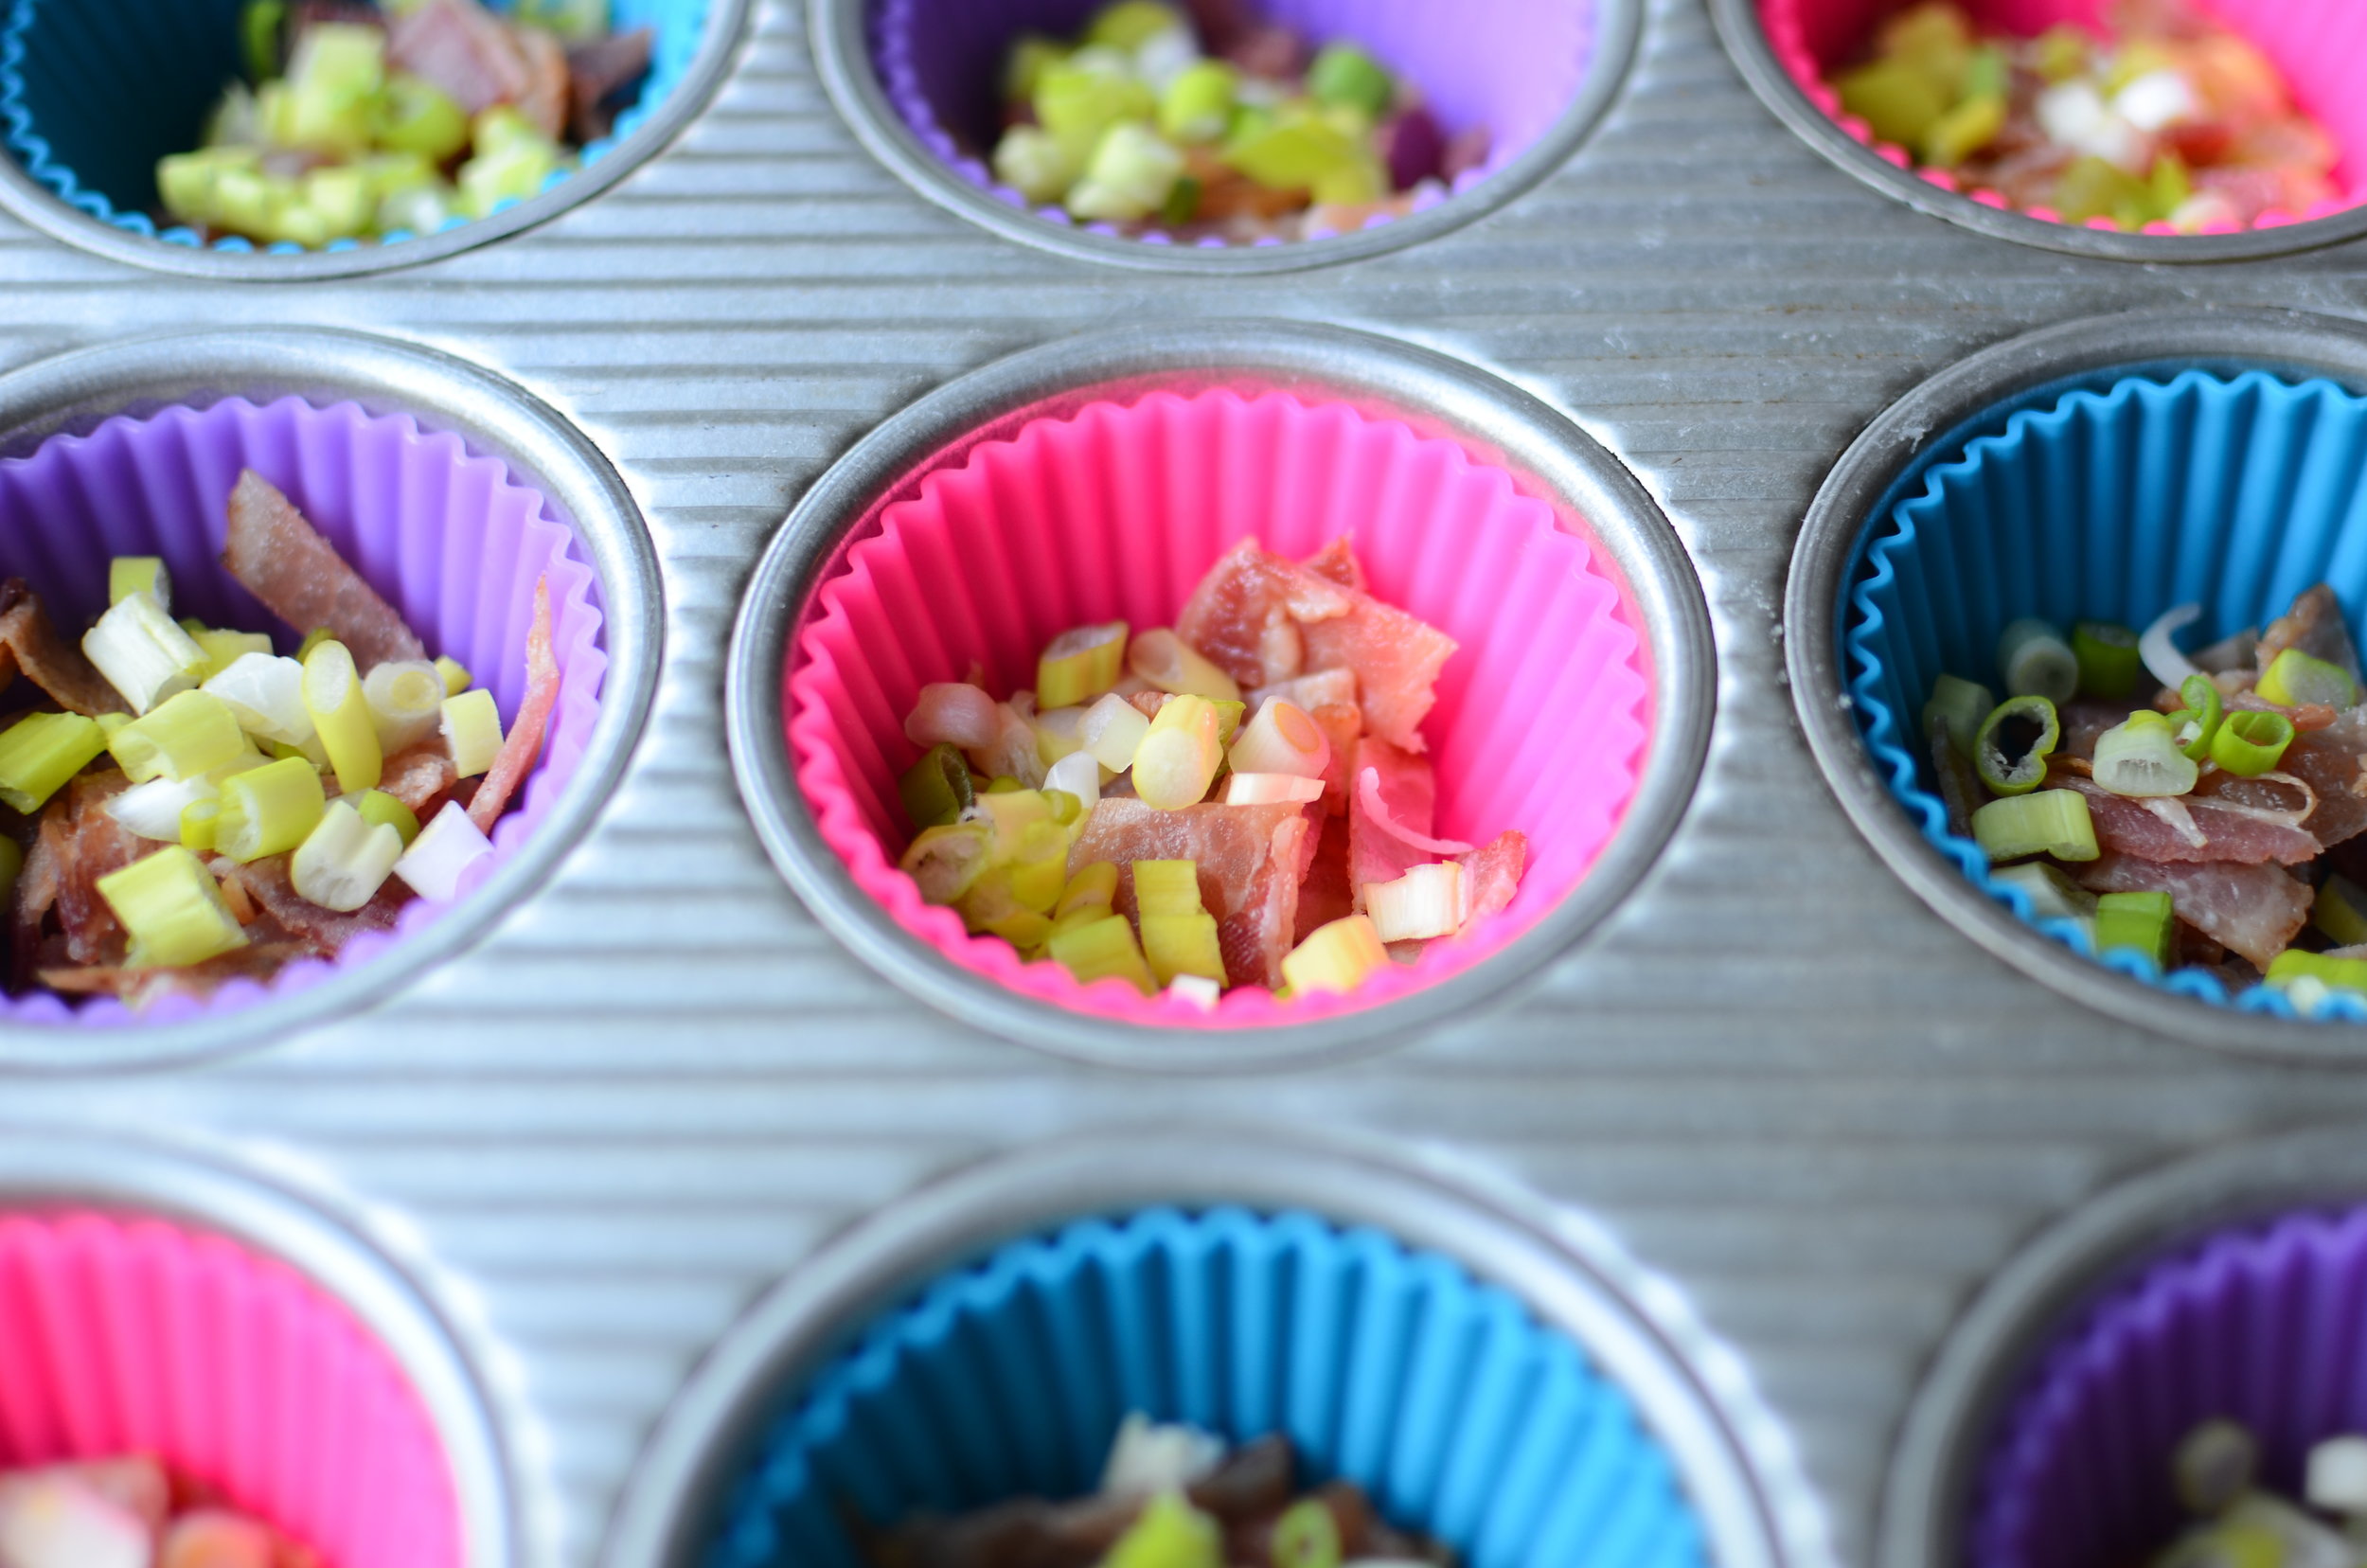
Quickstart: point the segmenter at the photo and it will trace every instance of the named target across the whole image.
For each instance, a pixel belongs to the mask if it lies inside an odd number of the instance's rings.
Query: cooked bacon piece
[[[571,80],[565,48],[553,34],[538,27],[512,27],[510,36],[525,67],[528,81],[514,104],[521,116],[547,137],[557,141],[566,130],[571,96]]]
[[[1198,864],[1203,907],[1219,920],[1219,941],[1231,984],[1280,985],[1280,961],[1293,944],[1301,866],[1308,820],[1297,805],[1234,806],[1208,802],[1171,811],[1159,811],[1136,799],[1105,797],[1095,805],[1069,856],[1072,871],[1100,860],[1121,867],[1115,909],[1131,917],[1135,912],[1130,863],[1148,859],[1191,859]]]
[[[44,810],[43,830],[46,837],[53,820],[59,823],[57,910],[69,956],[81,965],[120,962],[127,937],[109,904],[97,889],[97,881],[152,851],[157,846],[126,831],[103,810],[105,803],[130,786],[121,772],[112,769],[78,775]]]
[[[2059,766],[2049,771],[2048,787],[2073,789],[2087,798],[2098,843],[2104,848],[2158,862],[2212,862],[2304,864],[2323,852],[2323,845],[2305,829],[2250,816],[2202,794],[2171,798],[2158,811],[2140,800],[2117,794]],[[2185,831],[2184,822],[2191,822],[2194,833]]]
[[[2329,848],[2367,830],[2367,706],[2345,710],[2330,725],[2309,734],[2298,735],[2280,760],[2279,769],[2303,779],[2318,793],[2318,806],[2303,826]]]
[[[1361,709],[1354,703],[1326,703],[1307,711],[1329,741],[1330,753],[1323,777],[1326,791],[1322,803],[1328,813],[1335,816],[1346,815],[1351,784],[1350,770],[1357,745],[1364,732]]]
[[[13,891],[10,917],[10,989],[21,990],[30,982],[43,942],[47,917],[57,901],[61,877],[65,829],[62,819],[53,819],[44,814],[31,846],[27,851]]]
[[[1306,570],[1342,586],[1360,592],[1368,592],[1367,580],[1354,553],[1349,536],[1344,534],[1334,538],[1320,551],[1303,563]]]
[[[2224,862],[2166,864],[2109,852],[2096,861],[2069,868],[2077,883],[2093,892],[2168,891],[2177,917],[2264,970],[2308,921],[2313,899],[2312,888],[2275,864]]]
[[[2340,605],[2330,586],[2323,581],[2297,597],[2286,615],[2271,623],[2261,635],[2255,650],[2256,669],[2263,675],[2279,653],[2289,648],[2342,668],[2357,684],[2361,675],[2358,654]]]
[[[383,662],[425,660],[425,650],[399,613],[376,593],[277,489],[251,470],[243,471],[230,498],[224,562],[237,579],[291,627],[302,633],[323,626],[346,645],[364,672]],[[454,0],[430,0],[424,10]]]
[[[1354,593],[1261,549],[1255,539],[1243,539],[1209,570],[1177,619],[1177,635],[1246,688],[1266,686],[1299,675],[1306,667],[1301,627],[1348,614],[1354,603]]]
[[[293,887],[288,856],[271,856],[242,864],[218,855],[209,864],[220,879],[238,882],[262,911],[262,918],[271,921],[306,951],[326,957],[334,956],[352,938],[366,932],[392,930],[401,908],[413,896],[400,879],[390,877],[370,901],[352,913],[331,912],[303,898]]]
[[[231,980],[245,978],[266,982],[289,961],[309,955],[312,950],[301,942],[276,938],[268,942],[254,943],[195,965],[169,968],[131,968],[116,964],[72,967],[44,966],[35,972],[40,983],[54,990],[79,994],[103,994],[116,996],[136,1010],[176,994],[204,999]]]
[[[288,1561],[289,1543],[269,1526],[243,1514],[223,1508],[194,1511],[174,1520],[166,1533],[156,1559],[156,1568],[277,1568]]]
[[[2325,704],[2308,704],[2287,706],[2272,704],[2248,688],[2223,696],[2226,709],[2280,713],[2287,718],[2299,734],[2305,734],[2329,727],[2338,716],[2338,710]]]
[[[1464,870],[1465,899],[1468,908],[1458,932],[1468,932],[1476,923],[1506,909],[1515,897],[1525,864],[1527,846],[1525,836],[1517,830],[1506,830],[1486,845],[1455,858]]]
[[[537,583],[534,614],[526,644],[528,686],[515,721],[467,810],[480,830],[489,834],[514,792],[520,787],[542,752],[546,728],[560,691],[561,674],[555,659],[547,576]]]
[[[109,712],[129,712],[128,704],[75,645],[60,637],[37,597],[21,579],[10,578],[0,583],[0,688],[20,673],[68,711],[91,717]]]
[[[1348,865],[1355,910],[1364,910],[1364,886],[1397,880],[1414,866],[1436,862],[1442,855],[1408,843],[1394,828],[1427,838],[1434,822],[1435,780],[1430,761],[1369,735],[1356,742],[1348,795]],[[1370,774],[1387,820],[1375,818],[1365,780]]]
[[[1943,720],[1935,714],[1928,725],[1927,743],[1947,815],[1949,830],[1961,837],[1970,837],[1970,817],[1983,802],[1984,793],[1972,765],[1954,747]]]
[[[1395,744],[1414,752],[1426,749],[1418,728],[1435,702],[1434,685],[1441,670],[1459,646],[1452,638],[1404,611],[1360,594],[1348,614],[1301,627],[1308,668],[1348,668],[1356,671],[1363,720],[1370,730]]]
[[[534,76],[517,38],[519,33],[472,0],[425,0],[396,18],[390,29],[388,63],[420,77],[452,98],[471,116],[496,104],[517,102],[526,95]]]
[[[432,813],[427,809],[454,788],[457,778],[454,760],[441,739],[418,743],[385,759],[378,788],[395,798],[425,822]]]
[[[1350,826],[1346,816],[1325,813],[1320,828],[1309,826],[1316,837],[1314,857],[1300,888],[1293,931],[1294,944],[1322,925],[1355,913],[1357,900],[1350,880]],[[1308,809],[1310,814],[1323,809],[1320,803]]]
[[[151,1530],[162,1529],[169,1510],[169,1485],[164,1470],[152,1457],[131,1457],[67,1462],[0,1472],[0,1493],[44,1482],[64,1481],[91,1492],[139,1519]]]
[[[647,27],[614,33],[570,49],[565,57],[569,73],[570,128],[578,143],[588,144],[611,134],[623,93],[646,75],[651,64],[655,32]]]
[[[2126,722],[2134,709],[2131,704],[2082,697],[2059,706],[2060,739],[2055,755],[2092,760],[2097,740],[2107,731]],[[2170,692],[2171,707],[2161,711],[2172,711],[2182,705],[2175,691]]]

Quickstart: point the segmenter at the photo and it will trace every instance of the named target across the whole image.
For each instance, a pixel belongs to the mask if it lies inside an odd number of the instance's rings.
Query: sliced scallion
[[[1999,668],[2008,696],[2042,696],[2056,704],[2067,701],[2078,690],[2079,664],[2069,643],[2053,625],[2032,616],[2010,622],[2001,633],[1996,656]]]
[[[1240,701],[1241,694],[1237,683],[1225,672],[1181,640],[1171,629],[1154,628],[1136,633],[1129,650],[1129,667],[1137,677],[1161,691],[1228,701]]]
[[[178,840],[183,846],[198,852],[211,852],[216,848],[221,805],[218,797],[191,801],[183,807],[180,819]]]
[[[454,659],[439,655],[433,663],[441,680],[447,696],[456,696],[468,689],[472,684],[472,678],[467,668]]]
[[[243,864],[269,855],[292,850],[304,841],[320,819],[326,801],[319,774],[311,762],[294,757],[235,775],[222,784],[222,812],[217,820],[216,844],[220,852]]]
[[[1992,792],[2002,795],[2027,794],[2045,781],[2047,759],[2060,740],[2060,722],[2054,702],[2042,694],[2026,694],[2008,698],[1989,713],[1977,731],[1972,754],[1977,775]]]
[[[1452,935],[1461,924],[1464,873],[1462,866],[1451,860],[1410,867],[1402,876],[1386,882],[1367,882],[1361,889],[1367,913],[1383,943]]]
[[[2194,788],[2199,774],[2198,764],[2184,755],[2178,745],[2178,727],[2167,716],[2143,709],[2098,737],[2093,758],[2093,782],[2117,794],[2133,797],[2182,796]]]
[[[926,829],[917,836],[899,860],[899,868],[915,879],[924,899],[930,903],[951,905],[972,886],[989,864],[992,830],[984,824],[964,822]]]
[[[239,659],[250,653],[267,656],[272,652],[272,642],[267,634],[191,626],[185,623],[185,629],[206,655],[207,665],[203,680],[209,681],[224,671]]]
[[[2187,757],[2199,762],[2209,757],[2214,740],[2224,717],[2224,704],[2216,685],[2208,675],[2198,673],[2187,678],[2180,686],[2183,707],[2169,715],[2180,747]]]
[[[1993,881],[2020,889],[2028,899],[2033,919],[2067,918],[2081,919],[2094,916],[2098,897],[2078,886],[2056,867],[2040,861],[1997,868],[1991,875]]]
[[[1159,811],[1176,811],[1198,803],[1204,797],[1223,757],[1219,716],[1214,704],[1205,697],[1187,694],[1171,697],[1154,719],[1137,749],[1131,769],[1136,794],[1147,804]]]
[[[375,723],[353,656],[344,644],[332,638],[317,644],[303,661],[302,698],[344,793],[357,793],[379,784],[384,759]]]
[[[1080,809],[1088,809],[1100,798],[1102,765],[1088,752],[1079,750],[1055,762],[1047,771],[1044,788],[1047,794],[1057,793],[1075,800]]]
[[[1122,620],[1077,628],[1062,633],[1044,649],[1038,663],[1037,702],[1041,710],[1061,709],[1082,704],[1108,691],[1123,670],[1128,645],[1129,624]]]
[[[290,867],[292,883],[298,895],[324,908],[342,913],[356,911],[371,900],[406,849],[400,835],[392,825],[368,823],[349,802],[341,799],[329,802],[319,822],[294,853]]]
[[[1149,727],[1149,719],[1126,699],[1112,692],[1100,697],[1087,709],[1079,723],[1079,739],[1084,748],[1103,767],[1113,773],[1123,773],[1131,767],[1136,751]]]
[[[127,964],[133,968],[187,967],[246,945],[247,936],[222,900],[218,882],[190,849],[173,845],[97,880],[95,886],[130,935]]]
[[[1056,908],[1056,915],[1064,918],[1081,908],[1097,907],[1106,913],[1113,903],[1120,876],[1118,867],[1111,862],[1094,862],[1080,868],[1071,876]]]
[[[169,615],[171,603],[169,576],[161,558],[151,556],[111,558],[109,576],[109,601],[111,606],[136,593],[148,593],[154,598],[159,608]]]
[[[296,659],[273,656],[267,650],[240,655],[206,681],[203,689],[227,703],[242,727],[262,741],[275,741],[299,748],[315,738],[314,725],[303,704],[303,667]]]
[[[1201,913],[1203,909],[1196,862],[1189,860],[1143,860],[1130,863],[1137,908],[1142,914],[1175,915]]]
[[[1131,984],[1144,995],[1152,994],[1156,989],[1149,968],[1136,941],[1134,930],[1122,916],[1112,914],[1076,926],[1047,937],[1048,954],[1067,969],[1081,983],[1089,984],[1104,978],[1121,978]]]
[[[2098,900],[2095,912],[2094,945],[2099,953],[2118,949],[2138,952],[2162,970],[2169,968],[2174,932],[2173,900],[2166,891],[2105,893]]]
[[[127,777],[136,784],[158,778],[187,780],[231,762],[250,751],[249,741],[231,707],[222,699],[200,690],[187,690],[168,699],[144,716],[119,728],[109,739],[109,747]]]
[[[1974,812],[1970,823],[1976,842],[1993,862],[2007,862],[2044,853],[2061,861],[2081,862],[2096,860],[2100,853],[2086,798],[2073,790],[2053,789],[1994,800]]]
[[[2280,651],[2257,681],[2256,693],[2264,700],[2286,707],[2318,704],[2342,710],[2359,704],[2358,686],[2343,668],[2289,647]]]
[[[2212,759],[2225,771],[2242,776],[2255,776],[2276,768],[2296,734],[2291,720],[2280,713],[2242,710],[2227,714],[2212,740]]]
[[[1273,1523],[1271,1546],[1272,1568],[1341,1568],[1343,1545],[1337,1521],[1328,1503],[1320,1496],[1305,1498],[1286,1508]]]
[[[2139,645],[2142,663],[2162,686],[2183,688],[2184,683],[2199,672],[2194,663],[2176,646],[2176,633],[2200,617],[2200,604],[2185,604],[2162,613],[2140,636]]]
[[[366,824],[390,826],[395,829],[402,844],[407,846],[416,840],[422,828],[413,811],[402,801],[382,790],[373,789],[354,797],[353,805]]]
[[[2273,958],[2264,977],[2267,984],[2286,989],[2304,980],[2313,980],[2327,988],[2367,995],[2367,959],[2335,957],[2289,948]]]
[[[2081,694],[2117,700],[2127,698],[2133,690],[2143,668],[2135,631],[2114,622],[2084,621],[2075,624],[2070,643],[2078,668],[2078,689]]]
[[[441,718],[441,704],[447,699],[442,677],[426,661],[387,661],[375,666],[363,680],[363,691],[383,755],[393,755],[436,734]]]
[[[448,802],[396,863],[393,872],[430,901],[448,902],[457,897],[462,877],[474,863],[493,853],[491,843],[458,802]]]
[[[161,702],[197,685],[208,666],[205,651],[168,615],[152,596],[136,592],[109,607],[81,640],[83,652],[137,714],[145,714]]]
[[[1184,914],[1143,914],[1140,918],[1141,938],[1144,953],[1156,981],[1163,987],[1184,974],[1197,975],[1222,984],[1226,976],[1216,918],[1201,909]]]
[[[491,692],[484,688],[473,688],[443,701],[441,727],[460,778],[476,776],[489,769],[500,750],[503,739],[498,710]]]
[[[915,827],[923,829],[952,824],[971,806],[973,798],[968,766],[959,749],[949,742],[931,747],[899,780],[899,796]]]
[[[2312,907],[2312,923],[2339,946],[2367,945],[2367,892],[2340,874],[2330,874],[2319,888]]]
[[[1931,697],[1924,710],[1927,735],[1932,719],[1940,720],[1954,750],[1968,760],[1974,756],[1976,739],[1984,722],[1996,707],[1996,699],[1985,686],[1944,673],[1934,682]]]
[[[1360,914],[1333,920],[1312,932],[1281,961],[1286,982],[1295,995],[1322,992],[1350,993],[1369,976],[1388,964],[1388,954],[1369,918]]]
[[[39,811],[48,798],[106,748],[107,733],[96,721],[80,715],[61,713],[32,713],[21,719],[0,734],[0,801],[27,815]]]

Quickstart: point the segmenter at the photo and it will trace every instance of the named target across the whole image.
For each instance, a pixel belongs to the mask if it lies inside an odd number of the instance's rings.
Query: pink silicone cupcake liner
[[[162,555],[172,578],[176,614],[276,635],[285,653],[301,640],[234,581],[219,560],[226,531],[226,500],[241,470],[251,467],[279,488],[413,626],[430,651],[456,657],[495,697],[507,725],[525,693],[525,649],[537,580],[548,573],[561,693],[539,766],[492,837],[495,850],[463,879],[464,901],[533,835],[578,768],[596,719],[605,661],[597,584],[569,528],[497,458],[472,454],[456,435],[423,431],[408,415],[371,415],[350,402],[322,408],[291,397],[261,407],[235,397],[201,409],[176,405],[143,419],[112,418],[86,436],[57,435],[27,456],[0,461],[0,574],[25,577],[62,631],[76,633],[107,605],[108,561],[114,555]],[[407,905],[394,933],[355,938],[333,964],[310,958],[287,965],[268,986],[235,980],[204,1002],[173,997],[136,1013],[112,998],[73,1005],[46,991],[0,1000],[0,1019],[103,1025],[172,1021],[236,1008],[307,988],[387,952],[454,907],[418,900]]]
[[[2269,228],[2323,217],[2367,203],[2367,94],[2359,90],[2360,69],[2367,61],[2367,9],[2351,0],[2198,0],[2202,9],[2246,37],[2274,61],[2299,104],[2333,135],[2344,152],[2334,174],[2344,194],[2303,213],[2265,213],[2252,227]],[[1804,95],[1852,136],[1898,168],[1914,168],[1913,153],[1898,145],[1877,140],[1864,121],[1844,112],[1824,77],[1855,62],[1881,18],[1901,7],[1893,0],[1756,0],[1761,23],[1776,59]],[[2060,22],[2101,31],[2107,0],[1962,0],[1977,27],[2018,36],[2033,36]],[[1920,177],[1946,190],[1964,189],[1949,172],[1933,169]],[[1987,206],[2008,205],[1996,192],[1973,188],[1963,193]],[[2024,209],[2030,217],[2060,222],[2046,209]],[[2167,223],[2155,223],[2146,233],[2175,234]],[[2237,232],[2235,225],[2221,225],[2203,232]]]
[[[220,1238],[152,1221],[80,1214],[0,1216],[0,1467],[143,1454],[223,1491],[230,1501],[322,1554],[325,1568],[459,1568],[462,1556],[454,1480],[425,1408],[386,1349],[342,1307],[292,1268]]]
[[[1593,57],[1598,23],[1594,0],[1486,0],[1480,4],[1446,5],[1440,0],[1260,0],[1251,8],[1261,18],[1290,26],[1315,41],[1348,40],[1365,47],[1418,88],[1449,134],[1480,125],[1491,132],[1488,158],[1454,181],[1455,194],[1484,183],[1537,144],[1577,98]],[[1005,51],[1023,30],[1070,36],[1081,28],[1098,7],[1091,0],[873,0],[868,19],[875,65],[887,97],[909,130],[963,180],[1017,206],[1025,205],[1021,193],[998,184],[984,158],[1001,126],[994,90]],[[1065,225],[1072,220],[1054,206],[1040,215]],[[1168,244],[1173,237],[1154,229],[1145,241]],[[1092,232],[1115,233],[1109,224],[1084,224]],[[1225,241],[1211,237],[1201,244],[1220,249]]]
[[[1646,655],[1628,605],[1583,529],[1452,441],[1341,403],[1219,389],[1185,398],[1167,392],[1038,418],[941,462],[838,560],[792,647],[783,697],[789,747],[824,840],[907,931],[959,964],[1023,993],[1074,1010],[1139,1023],[1223,1027],[1285,1025],[1382,1005],[1481,961],[1532,926],[1583,880],[1632,799],[1651,724]],[[1230,990],[1213,1017],[1175,998],[1144,999],[1118,980],[1083,988],[1056,964],[1023,964],[1004,941],[968,935],[953,910],[928,905],[895,863],[911,836],[896,779],[917,757],[901,726],[921,685],[961,678],[976,657],[998,696],[1032,685],[1039,650],[1065,628],[1122,617],[1137,627],[1170,625],[1206,568],[1243,536],[1298,559],[1348,533],[1378,597],[1441,627],[1459,641],[1423,731],[1438,774],[1438,834],[1481,843],[1510,828],[1528,835],[1529,864],[1513,905],[1466,938],[1433,944],[1415,966],[1388,968],[1351,997],[1309,997],[1284,1004],[1258,987]]]
[[[2303,1211],[2220,1231],[2159,1260],[2096,1302],[2044,1354],[1995,1434],[1968,1519],[1967,1559],[1983,1568],[2082,1568],[2147,1561],[2187,1521],[2173,1492],[2169,1462],[2180,1438],[2202,1420],[2224,1417],[2244,1423],[2261,1443],[2264,1483],[2287,1497],[2299,1495],[2307,1449],[2328,1435],[2367,1431],[2367,1207],[2341,1211]]]

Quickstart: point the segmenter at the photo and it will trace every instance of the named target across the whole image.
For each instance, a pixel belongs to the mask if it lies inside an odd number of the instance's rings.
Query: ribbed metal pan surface
[[[828,1237],[948,1171],[1050,1138],[1153,1121],[1350,1131],[1592,1220],[1685,1300],[1799,1453],[1807,1487],[1780,1506],[1797,1560],[1873,1561],[1876,1499],[1916,1380],[1959,1310],[2020,1243],[2120,1175],[2213,1145],[2367,1114],[2367,1072],[2242,1063],[2083,1010],[1980,951],[1903,887],[1853,828],[1808,755],[1783,680],[1782,599],[1795,532],[1826,472],[1859,431],[1906,390],[1970,351],[2049,323],[2146,306],[2232,303],[2367,316],[2367,256],[2356,245],[2243,264],[2155,268],[2026,248],[1913,212],[1831,166],[1764,110],[1724,55],[1700,0],[1654,0],[1626,90],[1565,168],[1470,225],[1349,266],[1248,277],[1163,276],[1067,258],[988,234],[924,200],[862,149],[816,80],[800,4],[765,0],[712,105],[645,169],[546,226],[420,266],[366,277],[269,286],[171,276],[84,254],[14,223],[0,230],[0,370],[149,330],[311,326],[366,330],[447,350],[516,382],[582,430],[614,465],[650,526],[664,608],[663,659],[644,734],[612,799],[545,883],[475,946],[363,1011],[200,1068],[19,1075],[0,1090],[8,1128],[129,1135],[187,1149],[289,1190],[380,1247],[431,1305],[482,1381],[508,1469],[521,1563],[591,1564],[643,1445],[700,1359],[759,1295]],[[1070,1062],[950,1022],[841,949],[792,898],[750,828],[723,745],[723,656],[742,588],[776,526],[840,453],[921,394],[1002,355],[1100,326],[1256,315],[1347,325],[1437,350],[1504,378],[1574,419],[1641,479],[1693,556],[1718,647],[1717,719],[1699,793],[1656,868],[1593,937],[1513,1001],[1358,1062],[1258,1078],[1159,1078]]]

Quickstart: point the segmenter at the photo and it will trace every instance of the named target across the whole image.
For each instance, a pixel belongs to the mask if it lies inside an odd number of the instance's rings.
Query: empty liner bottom
[[[1091,1492],[1119,1421],[1130,1410],[1200,1426],[1237,1443],[1279,1431],[1297,1446],[1305,1483],[1343,1476],[1365,1488],[1390,1522],[1446,1541],[1469,1568],[1699,1568],[1703,1532],[1659,1442],[1640,1426],[1627,1394],[1596,1373],[1572,1340],[1539,1327],[1517,1299],[1436,1253],[1410,1251],[1377,1229],[1342,1230],[1307,1212],[1262,1215],[1227,1207],[1198,1214],[1153,1208],[1119,1223],[1093,1220],[1003,1247],[981,1264],[945,1276],[863,1329],[859,1343],[810,1377],[733,1487],[703,1560],[709,1568],[862,1568],[846,1512],[883,1526],[923,1510],[952,1514],[1027,1493],[1059,1499]]]

